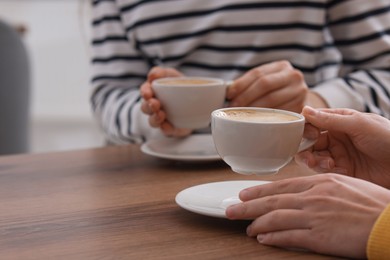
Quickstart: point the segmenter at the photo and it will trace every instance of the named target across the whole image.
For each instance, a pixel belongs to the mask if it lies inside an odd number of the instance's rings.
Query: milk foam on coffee
[[[288,114],[280,113],[269,111],[259,111],[253,110],[240,109],[236,110],[229,110],[221,111],[218,115],[218,116],[232,120],[250,122],[279,122],[294,121],[300,119],[296,117],[296,116]]]

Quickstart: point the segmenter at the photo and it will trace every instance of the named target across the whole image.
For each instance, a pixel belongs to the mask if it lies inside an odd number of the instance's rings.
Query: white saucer
[[[183,161],[212,161],[221,160],[221,159],[216,150],[214,144],[211,134],[196,134],[183,138],[171,138],[151,139],[144,143],[141,147],[141,151],[146,154],[161,158],[168,159]]]
[[[241,202],[238,196],[239,192],[244,189],[250,187],[270,183],[267,181],[246,181],[232,181],[216,182],[199,185],[188,188],[178,193],[175,199],[176,203],[181,207],[189,211],[203,215],[222,218],[226,218],[225,211],[228,206]]]

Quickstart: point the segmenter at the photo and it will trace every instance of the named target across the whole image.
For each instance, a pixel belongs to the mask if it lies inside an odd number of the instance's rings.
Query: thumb
[[[307,123],[309,123],[318,128],[324,130],[336,131],[341,132],[347,133],[356,127],[356,122],[354,114],[358,112],[350,109],[315,109],[308,106],[305,106],[302,111],[302,114],[305,118]]]

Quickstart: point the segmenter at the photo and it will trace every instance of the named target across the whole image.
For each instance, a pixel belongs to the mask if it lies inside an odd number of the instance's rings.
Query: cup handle
[[[309,139],[303,138],[300,144],[298,151],[298,153],[307,149],[314,145],[317,141],[317,139]]]
[[[229,81],[225,81],[224,83],[226,87],[227,88],[228,88],[232,85],[234,81],[232,80],[227,80]]]

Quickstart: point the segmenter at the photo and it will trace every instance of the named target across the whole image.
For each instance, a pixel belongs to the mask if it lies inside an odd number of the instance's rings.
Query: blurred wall
[[[30,54],[33,78],[31,95],[31,114],[33,119],[79,119],[92,120],[89,104],[89,56],[88,52],[89,32],[89,21],[90,9],[88,0],[0,0],[0,18],[14,24],[23,24],[28,28],[24,38]]]

